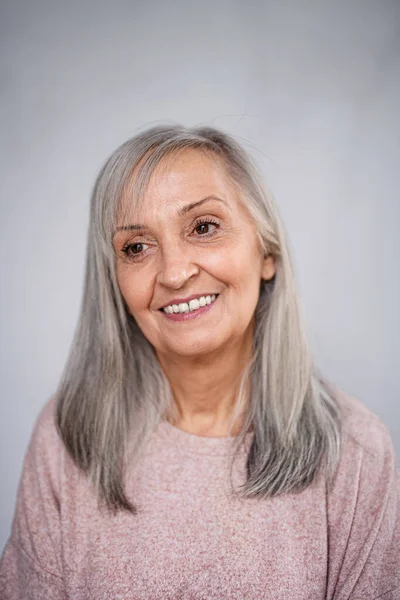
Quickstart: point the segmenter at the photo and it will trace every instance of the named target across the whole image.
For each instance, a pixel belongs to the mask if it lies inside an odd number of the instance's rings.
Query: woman
[[[215,599],[399,599],[400,513],[399,479],[391,439],[382,422],[357,400],[335,389],[319,377],[308,350],[283,227],[275,207],[243,149],[228,135],[208,127],[158,126],[138,135],[115,150],[100,172],[92,196],[84,296],[79,322],[66,368],[56,394],[44,406],[36,423],[25,459],[10,538],[3,553],[0,572],[4,599],[194,598]]]

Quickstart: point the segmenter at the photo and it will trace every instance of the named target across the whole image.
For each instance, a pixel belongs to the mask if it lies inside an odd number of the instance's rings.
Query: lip
[[[209,304],[207,304],[203,307],[199,307],[197,310],[185,313],[166,313],[162,310],[160,310],[161,315],[170,321],[177,322],[185,322],[195,320],[199,318],[206,313],[210,312],[214,307],[214,305],[218,303],[219,293],[214,301]]]
[[[193,294],[185,298],[175,298],[171,300],[167,303],[162,305],[158,310],[161,310],[167,306],[169,306],[173,304],[188,303],[190,300],[197,299],[203,296],[210,296],[215,295],[217,296],[218,294],[214,292],[210,293],[209,292],[205,293]]]

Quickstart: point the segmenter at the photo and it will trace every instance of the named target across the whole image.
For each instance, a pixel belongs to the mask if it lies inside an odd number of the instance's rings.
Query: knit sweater
[[[125,488],[129,498],[140,509],[136,517],[125,511],[112,514],[100,509],[92,488],[67,453],[54,426],[55,402],[51,399],[46,402],[37,418],[25,456],[11,531],[0,561],[0,600],[132,600],[136,599],[251,600],[400,600],[400,487],[395,455],[388,431],[380,420],[358,400],[340,392],[339,397],[344,414],[341,458],[333,486],[328,488],[323,474],[303,492],[264,499],[256,498],[243,499],[232,494],[231,487],[244,483],[246,456],[254,433],[249,433],[230,477],[231,438],[210,438],[189,433],[163,421],[153,433],[146,450],[128,474]]]

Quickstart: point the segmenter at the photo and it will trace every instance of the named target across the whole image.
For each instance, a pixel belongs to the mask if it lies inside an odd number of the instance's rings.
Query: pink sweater
[[[290,495],[266,500],[233,498],[229,493],[228,473],[230,438],[207,438],[187,433],[167,423],[162,423],[154,433],[147,451],[130,475],[127,490],[129,496],[142,510],[137,517],[124,513],[107,516],[100,513],[91,488],[67,455],[54,427],[54,401],[48,401],[40,412],[25,457],[11,533],[4,550],[0,565],[0,600],[32,599],[43,600],[213,599],[328,600],[400,600],[400,488],[395,456],[388,432],[380,420],[357,400],[341,393],[340,398],[346,413],[341,461],[333,490],[327,493],[324,477],[299,495]],[[234,483],[243,482],[246,452],[245,447],[233,473]]]

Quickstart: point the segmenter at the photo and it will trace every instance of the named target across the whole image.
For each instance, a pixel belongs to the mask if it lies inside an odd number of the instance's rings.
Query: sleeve
[[[376,416],[376,424],[367,433],[367,441],[361,444],[355,440],[350,439],[346,441],[346,467],[339,473],[331,502],[334,507],[331,511],[328,524],[329,538],[328,600],[400,600],[400,483],[395,454],[389,433]]]
[[[7,600],[64,600],[66,596],[63,584],[61,557],[61,541],[58,487],[59,472],[58,465],[60,460],[59,445],[53,419],[53,402],[49,401],[42,409],[36,421],[24,459],[10,535],[6,543],[0,562],[0,600]]]

